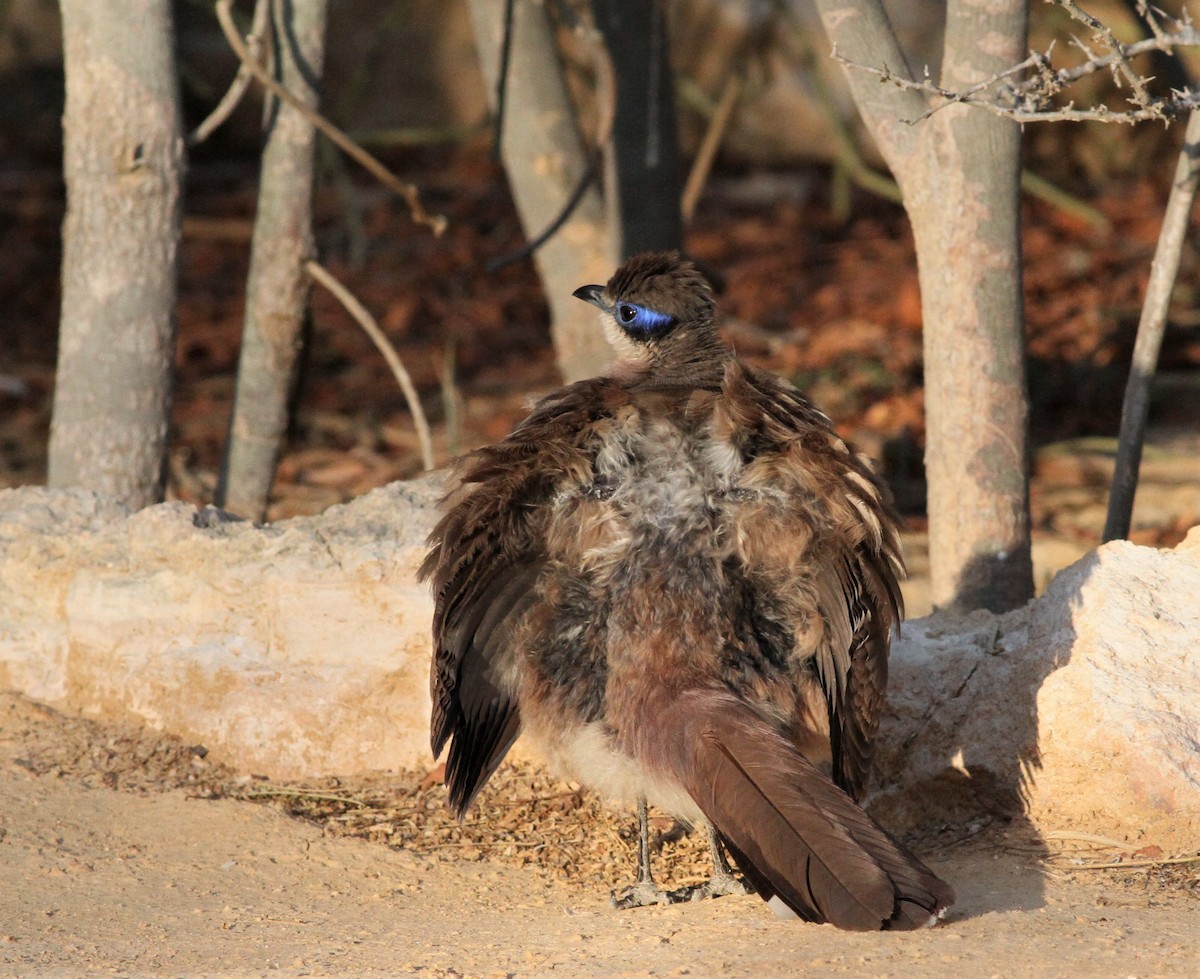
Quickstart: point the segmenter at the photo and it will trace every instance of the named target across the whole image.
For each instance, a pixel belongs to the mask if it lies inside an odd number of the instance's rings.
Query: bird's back
[[[611,382],[610,411],[592,423],[593,466],[559,485],[549,509],[543,575],[518,645],[523,652],[518,696],[534,729],[553,744],[579,779],[602,788],[615,762],[593,746],[602,733],[612,751],[630,753],[646,714],[637,701],[657,690],[702,686],[743,696],[818,763],[830,766],[829,721],[816,658],[834,629],[821,606],[824,568],[840,554],[853,558],[861,530],[850,540],[838,540],[839,522],[865,519],[843,491],[832,501],[820,492],[823,484],[842,482],[857,463],[819,413],[800,402],[784,438],[761,431],[750,436],[738,421],[748,392],[767,380],[732,360],[720,387],[642,391]],[[571,752],[571,740],[585,739],[589,751]],[[885,632],[892,611],[881,607]]]

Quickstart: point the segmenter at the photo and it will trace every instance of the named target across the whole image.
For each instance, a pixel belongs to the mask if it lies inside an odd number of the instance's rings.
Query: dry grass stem
[[[237,797],[251,801],[268,798],[288,798],[324,801],[364,808],[368,806],[366,802],[349,796],[318,792],[301,788],[265,786],[240,792]]]
[[[401,388],[412,415],[421,449],[423,468],[427,471],[433,469],[435,464],[430,429],[417,391],[397,352],[373,317],[355,296],[326,269],[315,261],[311,260],[305,263],[305,268],[309,275],[327,289],[355,319],[367,334],[383,356]]]
[[[1079,870],[1097,870],[1120,869],[1152,868],[1162,866],[1193,864],[1200,864],[1200,855],[1168,857],[1137,861],[1114,861],[1099,863],[1085,863],[1073,864],[1069,867],[1072,871]]]

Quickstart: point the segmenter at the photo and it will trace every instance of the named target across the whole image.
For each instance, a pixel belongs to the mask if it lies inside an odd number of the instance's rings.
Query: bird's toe
[[[673,897],[673,892],[669,892],[658,887],[653,880],[641,880],[633,884],[613,891],[610,900],[613,907],[620,910],[657,905],[665,905],[678,902],[681,898]]]
[[[732,874],[715,874],[711,879],[703,884],[684,887],[672,892],[672,901],[698,901],[733,895],[741,895],[754,893],[752,886],[743,879]]]

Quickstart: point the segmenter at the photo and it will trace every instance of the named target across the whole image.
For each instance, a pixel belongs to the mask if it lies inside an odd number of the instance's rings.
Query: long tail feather
[[[665,762],[728,844],[737,863],[767,901],[776,896],[801,918],[850,930],[911,929],[934,923],[954,900],[954,890],[893,839],[843,791],[813,765],[751,707],[729,695],[713,691],[692,691],[676,699],[660,716],[659,732],[672,731],[667,754],[652,749],[651,764]]]

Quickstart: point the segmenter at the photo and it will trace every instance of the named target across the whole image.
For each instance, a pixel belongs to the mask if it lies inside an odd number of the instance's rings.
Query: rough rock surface
[[[29,488],[0,492],[0,685],[91,716],[132,716],[202,743],[239,769],[281,777],[390,768],[428,762],[428,672],[431,605],[426,588],[415,581],[441,484],[430,480],[391,485],[313,518],[297,518],[262,527],[175,502],[133,513],[92,494]]]
[[[953,823],[996,812],[1024,812],[1040,830],[1084,825],[1193,851],[1200,845],[1200,647],[1200,527],[1174,550],[1160,550],[1119,542],[1100,547],[1058,574],[1042,597],[1009,614],[935,615],[905,624],[892,652],[888,715],[882,726],[877,763],[882,788],[871,804],[896,828],[925,826],[937,812]]]
[[[414,579],[442,483],[432,479],[389,486],[320,515],[259,527],[180,504],[165,504],[132,514],[91,494],[30,488],[0,492],[0,686],[94,716],[132,716],[202,743],[239,768],[286,779],[427,764],[429,596]],[[907,623],[893,653],[889,713],[881,730],[875,810],[899,830],[1000,812],[1022,812],[1040,828],[1086,825],[1193,849],[1200,840],[1200,635],[1200,532],[1195,532],[1173,552],[1115,543],[1093,552],[1057,576],[1043,597],[1008,615],[932,616]]]

